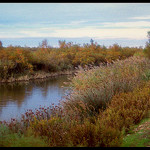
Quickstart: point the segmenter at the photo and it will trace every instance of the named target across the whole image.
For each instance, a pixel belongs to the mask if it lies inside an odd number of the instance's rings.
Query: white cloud
[[[142,29],[138,28],[136,29],[132,28],[118,29],[101,29],[90,27],[84,27],[86,28],[70,29],[66,29],[50,28],[44,29],[44,31],[46,30],[47,32],[42,32],[43,30],[39,30],[29,31],[31,30],[21,31],[28,37],[52,37],[69,38],[73,38],[90,37],[94,37],[98,39],[107,39],[112,38],[110,39],[116,38],[120,38],[137,39],[144,39],[146,38],[148,29]]]
[[[68,38],[79,37],[77,38],[82,37],[94,37],[98,39],[120,38],[137,39],[144,39],[148,37],[146,37],[147,33],[148,30],[146,29],[105,29],[89,28],[81,28],[79,29],[59,29],[54,32],[56,33],[52,33],[51,36],[54,37],[66,37]]]
[[[144,16],[132,17],[128,19],[131,19],[144,20],[146,20],[150,19],[150,15],[146,15],[148,16]]]
[[[78,38],[87,37],[99,39],[113,39],[118,38],[137,39],[141,40],[143,39],[147,39],[147,31],[150,31],[150,28],[140,28],[141,26],[145,24],[145,27],[150,26],[150,22],[137,22],[139,23],[131,22],[125,22],[111,23],[107,22],[109,23],[103,23],[103,27],[109,27],[107,28],[99,28],[102,26],[92,27],[86,27],[78,28],[72,29],[74,28],[68,29],[63,29],[60,27],[48,27],[44,28],[26,29],[20,29],[13,31],[5,33],[6,32],[0,32],[0,38],[13,38],[32,37],[42,37],[44,38],[49,37],[68,38]],[[129,27],[127,28],[123,28],[124,26]],[[114,28],[115,27],[121,27],[119,28]],[[109,28],[110,27],[111,27],[113,28]]]
[[[84,20],[81,20],[77,21],[71,21],[69,25],[79,25],[86,22],[89,22]]]
[[[101,25],[104,27],[113,27],[128,28],[139,28],[146,27],[150,27],[150,22],[148,21],[137,21],[135,22],[106,22],[98,24]]]

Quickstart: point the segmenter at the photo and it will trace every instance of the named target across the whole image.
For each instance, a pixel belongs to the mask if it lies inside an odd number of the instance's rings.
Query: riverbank
[[[49,73],[42,71],[35,72],[31,74],[28,74],[22,75],[16,78],[15,77],[11,77],[8,79],[4,79],[0,80],[0,83],[8,83],[17,82],[26,81],[40,79],[44,79],[52,77],[55,77],[63,75],[71,75],[75,74],[76,70],[66,70],[68,71],[63,71],[53,72]]]

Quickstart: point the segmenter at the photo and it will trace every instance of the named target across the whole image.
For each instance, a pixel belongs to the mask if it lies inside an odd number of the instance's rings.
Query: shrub
[[[17,78],[17,74],[28,74],[28,75],[33,73],[33,71],[37,71],[41,70],[47,72],[64,71],[62,70],[74,69],[74,68],[79,66],[80,64],[83,68],[87,65],[94,65],[99,66],[100,63],[104,63],[106,64],[107,62],[112,63],[118,59],[124,59],[133,56],[136,52],[136,54],[143,50],[142,48],[134,48],[124,47],[124,48],[116,44],[107,48],[105,46],[101,46],[96,43],[87,44],[83,44],[83,46],[82,46],[78,44],[74,44],[71,42],[66,43],[65,41],[59,41],[60,48],[54,48],[47,45],[47,40],[43,40],[41,46],[32,48],[26,47],[19,47],[21,46],[15,47],[11,46],[7,47],[3,47],[1,48],[0,59],[0,76],[1,80],[3,79],[7,79],[11,77]]]
[[[66,146],[69,140],[68,135],[67,129],[68,131],[69,129],[69,123],[65,122],[66,121],[59,117],[51,117],[50,119],[46,120],[47,119],[43,120],[40,120],[40,121],[36,119],[32,122],[30,126],[36,135],[39,135],[43,137],[44,136],[45,138],[45,136],[47,137],[49,142],[49,146],[55,147],[56,146]]]
[[[31,63],[32,56],[30,52],[31,51],[26,51],[18,48],[14,49],[15,48],[8,47],[7,49],[3,50],[1,50],[0,57],[0,77],[3,79],[7,79],[15,74],[20,73],[24,73],[27,69],[30,73],[31,72],[33,71],[33,67]]]
[[[118,94],[113,97],[110,103],[107,108],[102,115],[101,117],[100,115],[100,122],[106,126],[104,127],[108,127],[111,126],[111,127],[119,129],[120,131],[124,128],[127,132],[132,124],[137,124],[147,113],[150,108],[150,81],[145,87],[141,88],[139,87],[135,89],[134,90],[133,92],[123,93]]]
[[[70,131],[70,140],[72,145],[70,146],[76,146],[93,147],[110,147],[119,146],[121,142],[121,136],[120,131],[116,129],[111,127],[105,128],[102,123],[98,122],[95,120],[96,123],[91,123],[89,119],[85,119],[83,124],[76,124],[75,126],[71,126]]]
[[[83,119],[85,120],[81,123],[72,119],[68,122],[64,117],[64,119],[57,117],[53,117],[48,120],[39,120],[41,121],[35,120],[30,126],[34,132],[35,136],[43,136],[48,138],[48,142],[49,146],[55,147],[58,146],[65,146],[82,147],[80,146],[89,147],[102,147],[119,146],[121,142],[121,132],[117,129],[111,127],[107,128],[105,128],[102,124],[95,121],[96,123],[97,124],[93,123],[88,119]]]

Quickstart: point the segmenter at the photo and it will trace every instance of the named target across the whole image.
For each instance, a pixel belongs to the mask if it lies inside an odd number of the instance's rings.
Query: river
[[[63,98],[66,94],[68,90],[66,84],[65,86],[64,82],[68,82],[68,76],[64,75],[47,79],[37,80],[25,82],[8,83],[2,84],[0,86],[0,121],[8,121],[12,118],[18,118],[23,114],[25,113],[27,109],[31,109],[34,110],[35,108],[39,108],[40,106],[44,107],[45,106],[49,106],[52,104],[57,105]]]

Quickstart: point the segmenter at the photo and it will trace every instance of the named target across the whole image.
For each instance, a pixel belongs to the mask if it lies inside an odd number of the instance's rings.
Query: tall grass
[[[134,56],[124,60],[120,60],[116,61],[112,64],[113,63],[110,63],[106,65],[102,65],[99,67],[94,67],[91,69],[86,69],[80,68],[76,75],[72,80],[71,85],[72,91],[69,97],[65,98],[67,99],[67,105],[65,105],[66,103],[65,101],[64,106],[67,107],[73,107],[73,105],[78,105],[79,101],[84,103],[91,107],[92,110],[94,108],[96,112],[99,112],[99,109],[106,106],[107,102],[112,99],[112,97],[118,93],[131,91],[138,85],[142,82],[142,78],[146,70],[150,68],[150,62],[149,60],[144,58],[145,57],[138,57]]]

